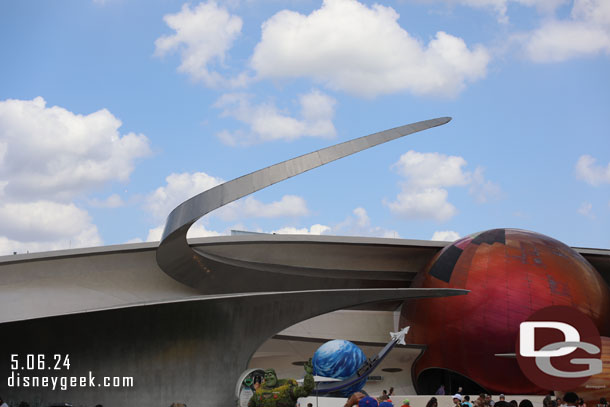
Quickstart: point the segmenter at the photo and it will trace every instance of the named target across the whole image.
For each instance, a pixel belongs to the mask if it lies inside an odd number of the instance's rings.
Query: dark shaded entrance
[[[487,390],[472,380],[461,374],[445,369],[435,368],[423,370],[417,378],[416,387],[418,394],[427,394],[434,395],[442,383],[445,387],[445,395],[452,395],[456,393],[461,386],[462,388],[462,394],[472,394],[489,393]]]

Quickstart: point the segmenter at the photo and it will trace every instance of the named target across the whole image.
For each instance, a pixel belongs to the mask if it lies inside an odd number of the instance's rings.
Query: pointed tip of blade
[[[451,121],[452,119],[452,117],[448,117],[448,116],[446,117],[441,117],[436,120],[439,120],[441,123],[441,125],[445,124]]]
[[[434,127],[441,126],[448,123],[448,122],[452,120],[452,117],[440,117],[432,119],[425,121],[427,124],[428,129],[429,128]]]

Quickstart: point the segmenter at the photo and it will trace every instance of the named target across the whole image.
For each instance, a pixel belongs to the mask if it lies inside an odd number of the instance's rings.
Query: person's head
[[[409,399],[404,399],[403,402],[403,406],[410,406],[410,402]]]
[[[461,393],[463,392],[463,388],[460,386],[459,388],[458,386],[458,391],[456,392]]]
[[[278,382],[277,376],[275,370],[273,369],[266,369],[264,373],[264,387],[267,388],[272,388],[276,386]]]
[[[489,401],[490,399],[491,401],[491,395],[489,394],[485,394],[485,400]]]
[[[499,400],[501,401],[505,401],[505,396],[504,394],[500,394],[499,396]]]
[[[552,400],[553,402],[551,395],[547,395],[543,400],[543,406],[546,407],[551,407],[552,405]]]
[[[427,402],[426,407],[436,407],[438,406],[438,402],[436,397],[433,397]]]
[[[344,406],[345,407],[352,407],[359,404],[358,403],[359,401],[366,396],[364,393],[360,392],[354,392],[349,398]]]
[[[480,393],[478,398],[481,400],[485,400],[485,396],[487,396],[483,393]]]
[[[462,397],[461,395],[456,393],[453,397],[453,400],[454,404],[459,405],[460,405],[462,401]]]
[[[383,395],[387,395],[387,390],[383,389],[385,390],[382,391]]]
[[[312,403],[308,403],[307,406],[308,407],[313,407],[313,404]]]
[[[470,400],[470,396],[468,395],[465,395],[463,398],[465,399],[463,400],[469,402]]]
[[[528,399],[524,399],[519,403],[519,407],[533,407],[533,403]]]
[[[566,393],[565,393],[563,398],[564,402],[568,405],[575,406],[577,403],[579,399],[578,395],[576,393],[572,392],[568,392]]]
[[[513,400],[510,401],[510,403],[511,407],[518,407],[518,403],[517,401],[513,399]]]
[[[358,406],[361,407],[378,407],[378,404],[377,400],[372,397],[368,396],[363,398],[358,402]]]

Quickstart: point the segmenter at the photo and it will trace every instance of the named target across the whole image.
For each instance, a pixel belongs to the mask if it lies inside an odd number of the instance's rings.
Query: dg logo
[[[590,318],[574,307],[562,306],[550,306],[536,312],[525,321],[521,323],[517,340],[516,349],[517,360],[522,371],[531,382],[544,389],[551,390],[568,391],[581,385],[592,376],[602,372],[603,367],[601,357],[601,339],[597,328]]]

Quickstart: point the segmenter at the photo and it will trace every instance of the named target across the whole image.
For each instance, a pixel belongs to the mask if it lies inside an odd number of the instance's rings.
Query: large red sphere
[[[535,311],[550,305],[566,305],[574,307],[591,317],[602,335],[610,337],[610,290],[597,271],[578,253],[566,245],[550,237],[527,231],[512,229],[494,229],[461,239],[446,247],[434,257],[426,269],[417,275],[411,288],[460,288],[470,290],[469,294],[462,296],[413,300],[405,302],[401,316],[401,326],[410,325],[411,329],[407,337],[410,343],[427,345],[427,349],[415,365],[413,372],[419,391],[430,391],[423,388],[432,371],[451,372],[464,380],[469,379],[490,392],[513,394],[534,394],[553,389],[540,389],[524,377],[515,358],[495,356],[501,354],[514,354],[519,325]]]

